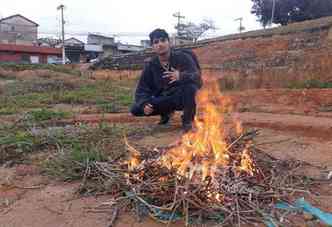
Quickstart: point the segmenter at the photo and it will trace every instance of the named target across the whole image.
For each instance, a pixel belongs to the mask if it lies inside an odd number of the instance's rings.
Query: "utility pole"
[[[240,34],[244,29],[245,31],[245,27],[243,27],[242,22],[243,18],[241,17],[236,19],[235,20],[235,21],[239,21],[240,25],[239,26],[239,30]]]
[[[64,24],[65,24],[63,11],[65,6],[62,4],[56,8],[58,9],[56,10],[61,10],[61,19],[62,35],[62,63],[65,64],[66,64],[65,46],[65,37]]]
[[[177,34],[179,37],[180,33],[180,29],[181,19],[183,19],[186,17],[180,14],[182,13],[178,12],[177,12],[173,14],[173,18],[174,17],[178,18],[178,23],[176,27],[177,31]]]
[[[276,0],[272,0],[273,3],[272,8],[271,24],[271,27],[274,21],[275,8],[276,4]]]

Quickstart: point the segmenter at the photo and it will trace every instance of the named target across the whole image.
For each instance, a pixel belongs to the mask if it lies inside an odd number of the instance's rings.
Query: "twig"
[[[109,223],[108,227],[113,227],[115,226],[115,222],[118,216],[119,210],[119,208],[117,207],[115,207],[112,212],[112,215],[110,221],[110,225]]]
[[[22,186],[14,185],[15,188],[22,189],[30,190],[41,189],[43,186],[44,188],[44,185],[34,186]]]
[[[63,215],[63,212],[55,210],[54,210],[50,208],[45,205],[43,207],[47,210],[51,212],[52,213],[54,213],[58,215]]]
[[[237,198],[236,201],[236,207],[238,222],[238,227],[241,227],[241,221],[239,207],[239,203]]]

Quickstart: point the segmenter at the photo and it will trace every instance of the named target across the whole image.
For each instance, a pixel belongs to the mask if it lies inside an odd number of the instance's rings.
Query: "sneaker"
[[[164,125],[168,124],[171,117],[171,114],[167,114],[165,115],[161,115],[161,118],[158,124],[160,125]]]

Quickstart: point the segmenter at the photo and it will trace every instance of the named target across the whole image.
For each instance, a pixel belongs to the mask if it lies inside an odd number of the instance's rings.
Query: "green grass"
[[[15,147],[15,149],[21,152],[30,151],[33,145],[37,143],[37,140],[33,140],[35,139],[31,136],[31,134],[25,131],[18,131],[14,133],[8,133],[7,135],[3,135],[0,139],[0,146],[13,147]]]
[[[8,126],[2,126],[0,129],[0,164],[10,160],[11,162],[20,161],[22,157],[23,157],[27,154],[37,150],[42,146],[45,142],[42,137],[37,137],[33,135],[30,131],[23,128],[16,128],[14,129]]]
[[[6,96],[0,96],[1,108],[5,109],[14,110],[18,113],[19,113],[25,110],[23,109],[32,108],[39,108],[46,107],[48,102],[51,100],[50,95],[47,93],[31,93],[29,94],[24,95]]]
[[[309,88],[307,89],[314,88],[318,88],[322,89],[327,88],[332,88],[332,82],[324,82],[319,80],[313,79],[309,79],[311,80],[299,81],[295,81],[291,82],[288,86],[288,88],[293,89],[298,89]]]
[[[58,103],[75,104],[86,104],[93,103],[97,97],[104,95],[99,91],[99,89],[98,85],[94,84],[93,85],[89,85],[83,86],[80,88],[76,90],[64,90],[62,94],[60,94],[56,99],[55,97],[54,102]]]
[[[0,164],[9,160],[13,161],[20,160],[24,155],[36,152],[44,151],[48,153],[59,152],[52,156],[52,160],[65,157],[71,160],[81,163],[82,159],[88,159],[93,161],[100,160],[103,156],[112,157],[117,157],[124,152],[124,135],[133,136],[138,136],[147,135],[152,132],[150,128],[138,127],[132,125],[100,123],[97,127],[93,126],[84,125],[65,127],[53,127],[47,128],[32,124],[32,120],[28,118],[18,124],[4,126],[0,126]],[[48,115],[43,114],[49,112],[34,112],[34,116],[44,120]],[[53,118],[54,113],[50,114]]]
[[[95,105],[100,112],[109,113],[126,111],[133,101],[133,89],[135,85],[135,81],[111,81],[98,81],[92,84],[83,84],[75,88],[71,88],[67,86],[61,86],[62,83],[58,81],[46,80],[38,80],[40,81],[16,82],[7,85],[4,89],[4,95],[0,95],[0,101],[1,105],[0,110],[0,115],[19,113],[35,108],[48,108],[56,104],[87,105]]]
[[[3,90],[3,93],[8,96],[12,96],[29,94],[34,93],[41,93],[58,92],[66,90],[73,90],[78,88],[79,86],[77,85],[72,82],[70,83],[63,80],[55,79],[42,79],[38,78],[40,79],[35,79],[27,81],[17,81],[17,80],[11,83],[6,84],[6,85]]]
[[[61,94],[53,98],[53,102],[57,103],[74,104],[93,104],[97,106],[97,108],[105,112],[117,112],[122,109],[128,109],[132,102],[132,97],[133,89],[126,87],[118,87],[115,81],[103,81],[101,82],[97,82],[94,84],[83,86],[78,89],[69,91],[65,91]]]
[[[124,135],[130,137],[136,135],[148,135],[152,132],[150,128],[139,128],[131,125],[100,123],[97,127],[93,128],[85,125],[80,126],[82,131],[74,136],[76,137],[71,140],[68,139],[68,136],[61,138],[58,137],[58,143],[61,148],[61,151],[50,157],[44,164],[44,169],[46,174],[52,176],[68,181],[88,178],[93,181],[95,165],[96,162],[103,162],[126,158],[127,154],[124,143]],[[87,177],[87,171],[90,171]]]
[[[83,81],[71,88],[72,82],[62,79],[62,81],[48,78],[19,81],[18,80],[4,85],[0,99],[0,116],[15,114],[22,119],[14,124],[0,125],[0,164],[28,162],[36,153],[41,154],[44,160],[38,160],[46,175],[68,181],[82,179],[86,182],[99,182],[94,174],[96,163],[121,158],[125,159],[127,154],[123,139],[125,134],[130,138],[139,138],[145,135],[149,135],[153,132],[148,126],[144,127],[127,124],[110,124],[102,122],[95,126],[81,125],[61,127],[50,127],[45,121],[61,119],[69,117],[74,113],[51,109],[57,104],[70,104],[74,106],[80,104],[97,107],[99,113],[109,113],[127,111],[132,102],[133,92],[137,80],[126,80],[116,81],[112,80],[91,82]],[[90,186],[87,190],[102,190],[104,185]],[[19,70],[28,69],[21,66],[14,66]]]
[[[3,115],[9,115],[14,114],[18,112],[16,108],[15,110],[15,107],[0,107],[0,116]]]
[[[61,179],[66,181],[77,180],[84,178],[86,170],[92,168],[95,162],[107,161],[107,156],[102,152],[92,145],[81,144],[75,141],[72,146],[66,149],[64,153],[59,153],[44,163],[44,170],[47,175],[54,176]]]
[[[44,108],[39,110],[34,110],[27,113],[27,116],[30,120],[39,122],[40,121],[52,120],[61,119],[67,118],[71,116],[71,114],[67,112],[60,111],[56,111],[45,109]]]
[[[107,100],[101,99],[97,99],[96,102],[96,106],[98,110],[104,113],[116,113],[120,111],[121,111],[121,109],[118,104],[115,103]]]

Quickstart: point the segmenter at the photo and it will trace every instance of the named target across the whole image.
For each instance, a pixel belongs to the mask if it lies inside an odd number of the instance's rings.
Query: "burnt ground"
[[[237,92],[230,94],[238,105],[236,117],[241,120],[247,129],[254,128],[260,130],[255,142],[259,148],[279,159],[297,159],[319,167],[326,167],[319,171],[315,168],[307,168],[302,171],[307,175],[319,179],[326,179],[328,171],[332,171],[332,114],[331,105],[332,93],[331,89],[321,90],[316,91],[298,90],[247,91],[247,93]],[[11,167],[1,167],[0,172],[0,227],[24,227],[28,226],[39,227],[73,227],[84,226],[105,227],[109,225],[110,214],[106,212],[100,213],[93,212],[93,208],[110,199],[107,195],[84,197],[77,196],[76,191],[81,182],[71,183],[60,182],[41,175],[38,167],[32,165],[18,165]],[[136,124],[148,124],[155,128],[156,118],[133,118],[125,113],[97,115],[97,114],[77,115],[73,118],[62,121],[58,124],[71,124],[77,122],[85,122],[96,123],[102,120],[112,122],[130,122]],[[171,127],[157,129],[154,135],[147,136],[139,140],[139,144],[149,146],[156,146],[169,145],[181,136],[179,116],[175,116]],[[332,212],[332,194],[328,188],[332,185],[316,189],[322,194],[312,198],[311,202],[326,211]],[[134,216],[128,213],[121,216],[116,226],[122,227],[137,226],[143,227],[163,226],[150,219],[138,223]],[[301,222],[298,226],[320,226],[309,222]],[[11,118],[1,117],[3,122],[11,121]],[[180,223],[173,226],[184,226]]]

